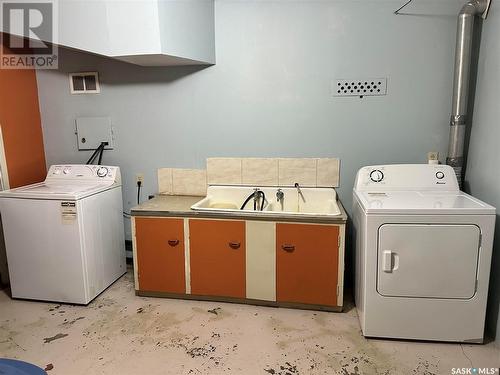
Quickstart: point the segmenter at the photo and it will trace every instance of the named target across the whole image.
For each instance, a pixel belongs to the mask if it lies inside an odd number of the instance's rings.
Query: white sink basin
[[[330,216],[337,216],[341,215],[341,211],[337,203],[336,191],[332,188],[301,188],[301,195],[296,188],[281,188],[285,198],[279,203],[276,194],[279,188],[275,187],[265,187],[259,189],[266,195],[262,212],[260,209],[262,202],[261,198],[256,202],[257,210],[254,210],[254,201],[253,196],[248,202],[245,207],[241,209],[242,205],[249,196],[254,193],[254,188],[250,187],[232,186],[209,186],[207,192],[207,196],[192,206],[191,209],[200,211],[219,212],[250,212],[264,215],[268,214]]]

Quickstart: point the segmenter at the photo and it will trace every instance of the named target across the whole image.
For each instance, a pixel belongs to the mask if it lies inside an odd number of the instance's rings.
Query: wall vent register
[[[387,94],[387,78],[365,78],[361,79],[339,79],[335,80],[332,84],[332,92],[333,96],[381,96]]]
[[[70,88],[71,94],[91,94],[100,93],[100,88],[98,76],[98,72],[85,72],[81,73],[69,73],[70,83]]]

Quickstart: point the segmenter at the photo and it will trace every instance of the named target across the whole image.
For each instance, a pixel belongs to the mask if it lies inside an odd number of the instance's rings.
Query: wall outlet
[[[439,162],[439,152],[435,151],[432,151],[427,153],[427,160],[430,162],[435,162],[433,163]]]
[[[142,185],[144,180],[144,175],[142,173],[138,173],[137,175],[136,173],[136,183],[139,183],[139,181]]]
[[[439,158],[439,153],[437,152],[428,152],[427,156],[429,161],[437,161]]]

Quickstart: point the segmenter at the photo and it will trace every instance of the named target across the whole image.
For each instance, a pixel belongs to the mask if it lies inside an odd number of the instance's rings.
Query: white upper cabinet
[[[58,45],[106,56],[138,65],[151,66],[215,64],[214,15],[214,0],[60,0],[56,3],[58,8]]]

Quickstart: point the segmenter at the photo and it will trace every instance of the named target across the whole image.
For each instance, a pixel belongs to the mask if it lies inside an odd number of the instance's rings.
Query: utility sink
[[[284,188],[272,187],[257,188],[265,194],[258,194],[258,198],[255,202],[253,195],[256,188],[251,187],[233,186],[209,186],[207,192],[207,196],[192,206],[192,210],[215,212],[236,212],[255,213],[265,215],[273,214],[294,215],[329,216],[337,216],[341,215],[341,211],[337,203],[337,197],[335,189],[331,188],[301,188],[289,187]],[[278,201],[277,194],[279,188],[283,195],[283,199]],[[248,202],[242,210],[242,206],[248,198]]]

